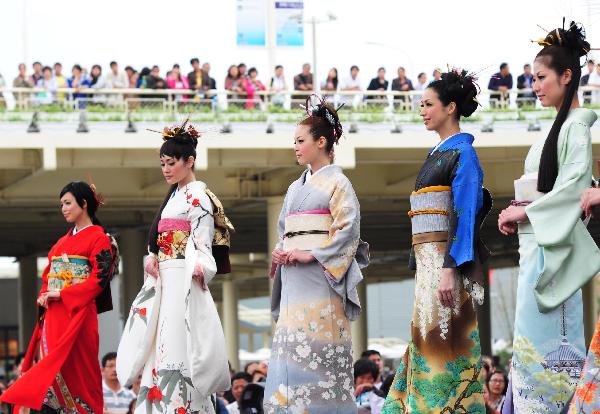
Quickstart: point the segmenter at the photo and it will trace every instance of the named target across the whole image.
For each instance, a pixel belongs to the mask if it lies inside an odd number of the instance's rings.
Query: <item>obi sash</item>
[[[545,195],[537,190],[537,173],[532,173],[530,174],[524,175],[519,179],[514,181],[515,195],[515,200],[511,203],[514,205],[524,206],[529,204],[534,201],[535,201]]]
[[[309,251],[323,244],[329,237],[330,230],[333,223],[333,219],[329,210],[310,210],[288,215],[285,219],[285,229],[283,239],[283,250],[288,251],[295,249]]]
[[[413,245],[429,242],[447,241],[448,224],[449,222],[448,213],[452,206],[452,201],[451,188],[447,186],[429,186],[413,192],[410,197],[411,210],[407,213],[411,219],[413,241]]]
[[[63,288],[84,282],[90,275],[91,269],[90,263],[87,257],[72,255],[70,256],[65,254],[61,256],[53,256],[51,261],[50,270],[47,276],[48,280],[48,291],[61,291]]]
[[[180,219],[165,218],[160,220],[158,226],[158,233],[157,243],[159,250],[157,257],[159,262],[176,259],[185,259],[185,251],[191,231],[191,225],[188,220]]]

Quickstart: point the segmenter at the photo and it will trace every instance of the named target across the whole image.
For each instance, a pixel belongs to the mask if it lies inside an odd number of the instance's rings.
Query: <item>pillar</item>
[[[271,347],[270,338],[269,332],[263,332],[262,335],[262,347],[265,348],[269,348]]]
[[[484,303],[480,306],[476,305],[477,312],[477,316],[480,338],[482,355],[487,355],[492,356],[491,319],[490,285],[489,282],[489,267],[485,264],[483,265],[484,283]]]
[[[254,352],[255,350],[255,344],[254,337],[255,333],[252,329],[248,334],[248,352]]]
[[[598,317],[595,294],[595,280],[591,279],[588,283],[583,286],[582,291],[584,318],[584,328],[586,343],[586,348],[589,348],[590,343],[593,335]]]
[[[18,319],[19,329],[18,333],[19,347],[20,352],[26,351],[37,319],[37,292],[38,294],[37,281],[38,277],[37,272],[37,258],[34,256],[19,257],[19,268],[18,291],[19,295],[18,306]]]
[[[222,288],[223,290],[223,324],[229,362],[234,370],[238,371],[240,369],[239,354],[239,330],[238,309],[237,294],[232,276],[230,275],[223,278]]]
[[[363,351],[367,350],[368,344],[367,314],[367,287],[366,280],[363,280],[357,287],[359,298],[361,305],[361,312],[359,318],[351,323],[351,327],[352,341],[354,360],[358,360]]]
[[[119,276],[121,279],[122,294],[121,301],[123,313],[126,315],[130,308],[132,303],[142,286],[144,273],[143,264],[144,255],[146,254],[146,234],[138,229],[125,229],[119,233],[119,246],[122,263],[122,272]]]

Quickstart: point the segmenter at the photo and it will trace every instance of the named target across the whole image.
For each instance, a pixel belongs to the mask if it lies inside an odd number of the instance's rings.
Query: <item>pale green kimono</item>
[[[573,391],[582,371],[585,358],[582,297],[580,287],[600,270],[600,253],[581,219],[580,197],[585,189],[590,187],[592,179],[592,152],[590,127],[598,117],[593,111],[586,109],[572,109],[561,129],[558,144],[559,173],[553,189],[526,207],[529,222],[519,224],[519,269],[513,349],[510,383],[502,413],[559,413]],[[537,173],[545,138],[532,146],[525,161],[525,174]]]
[[[592,178],[592,149],[590,128],[597,119],[597,115],[591,110],[580,108],[571,111],[560,132],[558,144],[559,152],[559,172],[553,190],[526,207],[526,213],[533,228],[533,232],[543,258],[539,263],[543,266],[535,290],[536,299],[541,312],[547,312],[557,307],[563,303],[600,270],[600,252],[581,219],[580,197],[585,189],[590,187]],[[543,143],[532,148],[526,162],[526,170],[538,170]]]

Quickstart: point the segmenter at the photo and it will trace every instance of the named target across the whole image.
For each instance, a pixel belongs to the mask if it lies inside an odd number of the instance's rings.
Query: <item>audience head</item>
[[[352,78],[356,78],[359,72],[359,67],[356,65],[352,65],[350,69],[350,73]]]
[[[596,66],[595,61],[592,59],[588,59],[587,63],[588,73],[592,73]]]
[[[102,361],[101,359],[102,371],[103,377],[105,381],[112,381],[110,382],[118,381],[116,370],[116,364],[117,352],[109,352],[103,356]]]
[[[406,72],[404,67],[399,67],[397,71],[398,77],[400,78],[404,78],[406,76]]]
[[[254,67],[253,67],[248,70],[248,76],[253,79],[255,79],[257,77],[258,73],[257,69]]]
[[[25,76],[26,74],[26,65],[24,63],[20,63],[18,66],[19,75],[21,76]]]
[[[508,377],[505,371],[501,369],[497,369],[492,373],[490,374],[486,382],[489,392],[492,397],[496,397],[500,395],[505,395],[507,390],[508,384]]]
[[[231,379],[231,391],[233,396],[235,400],[239,403],[243,394],[243,391],[247,384],[252,383],[252,376],[246,372],[237,372]]]
[[[441,73],[442,75],[441,69],[437,68],[435,69],[434,70],[432,74],[432,78],[433,76],[434,80],[438,80],[441,79]]]
[[[306,75],[310,74],[311,66],[309,63],[304,63],[302,67],[302,72],[305,76]]]
[[[376,363],[367,358],[360,358],[354,365],[354,383],[355,387],[364,384],[374,384],[379,375],[379,369]]]
[[[197,71],[200,66],[200,62],[198,58],[196,57],[195,57],[190,60],[190,64],[195,71]]]
[[[253,361],[247,363],[244,368],[244,372],[248,373],[249,375],[253,375],[255,371],[259,368],[259,363],[255,361]]]
[[[524,74],[529,75],[531,74],[531,65],[527,63],[528,64],[524,64],[523,68]]]
[[[49,80],[52,78],[52,68],[48,66],[45,66],[43,69],[43,75],[44,79]]]
[[[94,64],[91,69],[91,71],[90,73],[93,78],[97,78],[101,76],[102,70],[101,66],[97,64]]]
[[[206,73],[208,74],[210,72],[211,66],[209,62],[206,62],[202,64],[202,70]]]
[[[157,65],[153,65],[151,71],[152,76],[157,77],[159,77],[160,73],[160,70],[158,66]]]
[[[37,61],[33,63],[32,67],[34,71],[36,74],[40,74],[42,70],[42,66],[41,62]]]
[[[375,350],[366,350],[361,354],[361,358],[366,358],[375,363],[377,366],[379,370],[380,375],[384,374],[383,373],[384,364],[383,360],[379,351]]]
[[[284,69],[282,65],[277,65],[275,68],[275,75],[279,77],[283,75],[283,71]]]
[[[239,71],[237,66],[236,65],[232,65],[228,68],[227,77],[233,79],[238,79],[239,77]]]
[[[244,76],[245,76],[247,71],[247,67],[245,63],[241,63],[236,67],[238,68],[239,76],[243,77]]]
[[[423,72],[419,73],[419,74],[417,79],[420,84],[425,84],[427,81],[427,75]]]
[[[380,67],[377,72],[378,76],[378,77],[383,79],[385,76],[385,74],[386,72],[384,67]]]
[[[55,76],[59,76],[62,75],[62,64],[60,62],[56,62],[54,65],[54,70]]]

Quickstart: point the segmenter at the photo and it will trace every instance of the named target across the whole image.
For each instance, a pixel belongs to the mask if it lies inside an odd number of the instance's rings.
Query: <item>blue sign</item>
[[[304,46],[304,33],[303,0],[299,1],[275,1],[276,25],[276,46]]]
[[[265,0],[236,0],[236,23],[237,29],[236,44],[239,46],[266,46],[266,13]]]

